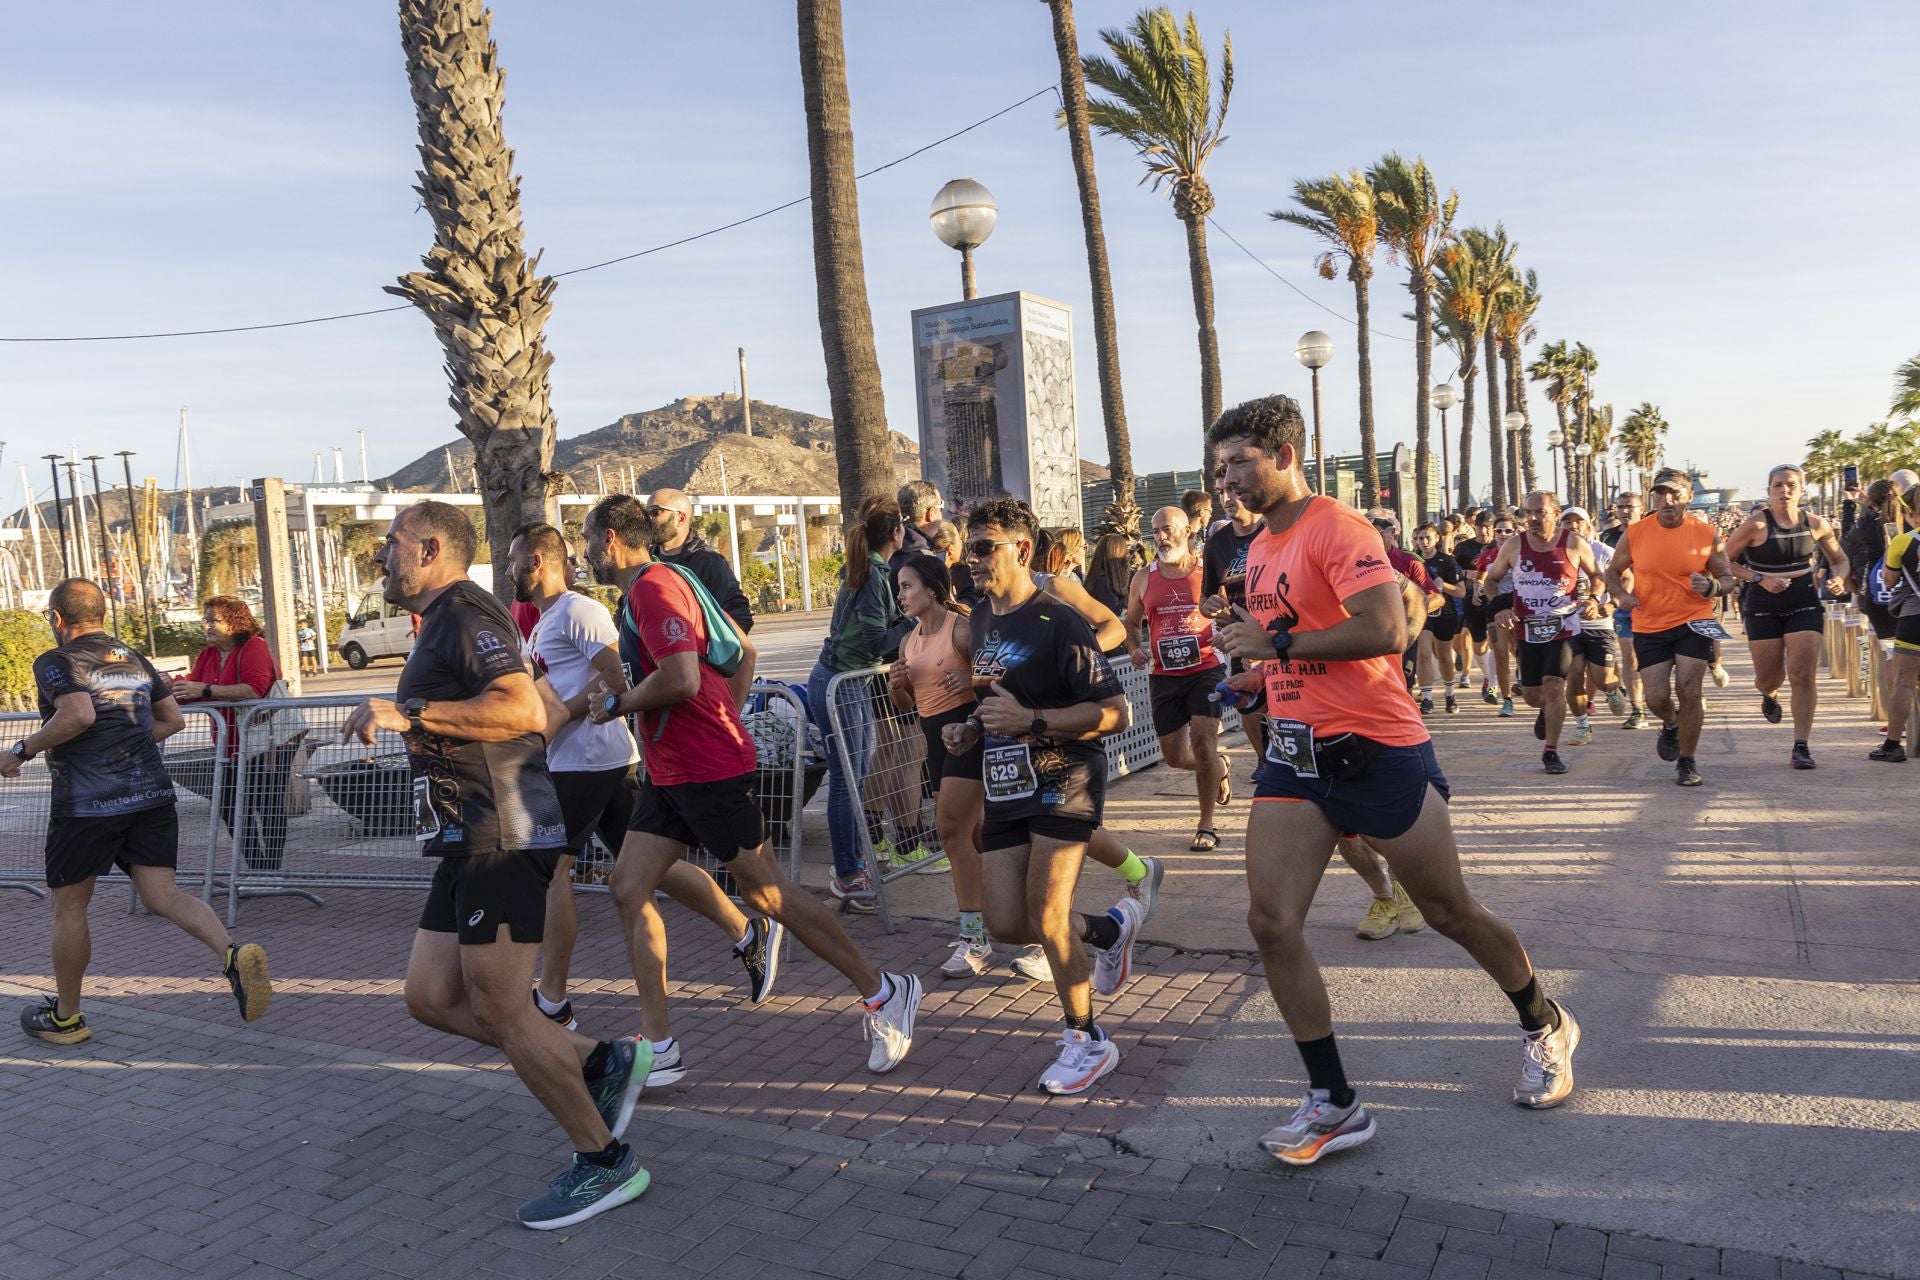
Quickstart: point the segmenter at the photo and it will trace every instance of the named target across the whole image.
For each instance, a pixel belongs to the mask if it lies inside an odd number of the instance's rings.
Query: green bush
[[[198,654],[206,645],[204,626],[199,622],[172,622],[156,618],[150,647],[142,613],[137,607],[123,612],[120,638],[152,657],[180,656],[191,657]]]
[[[0,610],[0,711],[33,710],[38,705],[31,665],[38,655],[53,647],[54,639],[49,625],[39,613],[27,610]]]

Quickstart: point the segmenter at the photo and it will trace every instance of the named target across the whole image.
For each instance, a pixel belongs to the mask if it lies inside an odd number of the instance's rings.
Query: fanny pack
[[[1322,740],[1304,722],[1269,716],[1267,760],[1291,768],[1297,776],[1333,781],[1356,781],[1363,778],[1379,753],[1382,744],[1350,731]]]

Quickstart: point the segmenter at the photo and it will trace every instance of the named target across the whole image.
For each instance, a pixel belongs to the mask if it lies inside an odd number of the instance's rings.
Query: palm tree
[[[1920,418],[1920,354],[1903,363],[1896,371],[1896,393],[1889,412],[1894,416]]]
[[[1548,397],[1555,410],[1557,424],[1563,444],[1572,442],[1573,438],[1569,430],[1568,409],[1574,393],[1574,376],[1569,360],[1569,348],[1566,340],[1557,340],[1543,346],[1538,356],[1527,369],[1528,376],[1532,381],[1545,383]]]
[[[1806,441],[1807,454],[1802,462],[1809,480],[1822,486],[1824,497],[1830,502],[1842,467],[1841,452],[1845,444],[1845,437],[1837,429],[1827,429]]]
[[[1597,356],[1583,343],[1576,343],[1566,356],[1567,370],[1571,385],[1570,407],[1575,421],[1574,431],[1568,440],[1576,445],[1589,437],[1593,411],[1593,377],[1597,372]],[[1590,496],[1583,493],[1575,497],[1576,502],[1584,502]]]
[[[1509,446],[1517,465],[1510,467],[1510,475],[1519,474],[1523,479],[1526,492],[1537,488],[1531,425],[1521,364],[1524,345],[1536,336],[1531,321],[1541,302],[1536,271],[1529,269],[1522,275],[1516,274],[1513,285],[1504,296],[1496,310],[1495,324],[1499,332],[1505,369],[1508,412],[1518,411],[1528,419]]]
[[[1368,175],[1377,195],[1382,237],[1386,240],[1390,257],[1397,257],[1408,270],[1408,287],[1414,298],[1416,335],[1416,486],[1418,519],[1424,523],[1430,515],[1429,489],[1432,464],[1428,394],[1431,382],[1432,326],[1432,296],[1437,252],[1452,236],[1452,223],[1459,203],[1458,191],[1449,191],[1443,199],[1423,157],[1407,163],[1398,153],[1389,153],[1371,168]]]
[[[1639,488],[1643,493],[1649,487],[1651,475],[1659,466],[1665,437],[1670,427],[1655,405],[1642,401],[1620,425],[1618,439],[1628,462],[1639,474]]]
[[[1142,181],[1155,190],[1169,183],[1174,215],[1185,224],[1201,366],[1202,434],[1218,418],[1222,409],[1218,341],[1214,323],[1213,285],[1207,249],[1206,220],[1216,203],[1203,171],[1225,136],[1223,130],[1233,84],[1231,34],[1223,35],[1217,102],[1205,44],[1191,10],[1182,26],[1168,7],[1142,10],[1126,30],[1108,29],[1099,33],[1113,58],[1087,56],[1081,62],[1086,79],[1109,96],[1089,103],[1090,123],[1102,133],[1131,143],[1147,167]],[[1203,477],[1211,479],[1214,449],[1203,444]]]
[[[1597,510],[1601,505],[1597,481],[1597,469],[1613,443],[1615,417],[1614,406],[1608,404],[1590,408],[1584,424],[1584,440],[1590,452],[1583,468],[1584,502],[1590,509]]]
[[[403,47],[417,120],[421,161],[417,191],[435,227],[435,243],[423,257],[424,270],[403,275],[385,291],[406,298],[428,316],[442,347],[458,429],[473,444],[493,564],[505,565],[511,532],[525,523],[544,521],[559,478],[551,470],[556,430],[550,403],[550,356],[542,335],[555,285],[525,252],[519,186],[503,131],[504,76],[490,33],[490,15],[482,0],[401,0],[399,11]],[[511,580],[503,573],[496,576],[496,592],[510,592]]]
[[[1517,500],[1519,477],[1510,471],[1502,408],[1498,333],[1490,319],[1481,332],[1485,352],[1491,502],[1496,511],[1506,510],[1510,496]],[[1503,224],[1497,224],[1491,232],[1481,228],[1469,228],[1461,237],[1479,263],[1489,317],[1496,317],[1502,298],[1516,286],[1512,264],[1516,246],[1509,240]],[[1510,485],[1516,491],[1509,495]]]
[[[1061,76],[1061,124],[1067,131],[1080,200],[1090,278],[1098,374],[1113,498],[1103,518],[1101,532],[1118,532],[1131,539],[1138,536],[1140,511],[1134,497],[1134,472],[1123,396],[1111,279],[1097,187],[1084,81],[1071,0],[1047,0]]]
[[[840,0],[797,0],[798,42],[807,130],[817,306],[834,427],[837,477],[842,511],[851,514],[868,498],[894,495],[895,481],[880,373],[875,347],[860,231]]]
[[[1374,190],[1366,173],[1356,169],[1345,176],[1335,173],[1319,180],[1295,179],[1292,198],[1300,208],[1271,211],[1269,218],[1310,231],[1328,247],[1316,258],[1316,270],[1324,280],[1336,279],[1338,260],[1347,262],[1346,277],[1355,290],[1360,450],[1359,490],[1367,496],[1361,506],[1371,506],[1379,488],[1370,363],[1370,315],[1369,282],[1380,230]]]
[[[1458,236],[1440,249],[1436,264],[1439,303],[1435,317],[1438,331],[1458,356],[1458,369],[1462,384],[1461,417],[1457,466],[1459,510],[1465,511],[1473,505],[1471,471],[1476,378],[1479,372],[1479,350],[1493,316],[1484,265],[1467,240]]]

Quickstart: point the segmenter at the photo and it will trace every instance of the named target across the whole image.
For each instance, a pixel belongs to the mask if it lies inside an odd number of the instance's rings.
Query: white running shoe
[[[1044,1071],[1040,1079],[1041,1088],[1051,1095],[1070,1095],[1084,1092],[1102,1077],[1115,1069],[1120,1059],[1120,1052],[1113,1042],[1103,1037],[1096,1040],[1090,1032],[1065,1027],[1059,1042],[1061,1052],[1057,1060]]]
[[[912,975],[887,974],[894,988],[892,996],[879,1008],[865,1011],[863,1028],[865,1037],[872,1042],[868,1068],[877,1074],[891,1071],[905,1058],[911,1046],[914,1023],[922,993],[920,980]]]
[[[1157,899],[1165,874],[1165,864],[1158,858],[1149,857],[1141,860],[1146,868],[1146,873],[1139,882],[1128,886],[1126,894],[1141,905],[1144,913],[1142,923],[1151,920],[1157,908]]]
[[[1535,1109],[1547,1109],[1558,1105],[1570,1095],[1574,1086],[1572,1059],[1581,1039],[1581,1028],[1571,1012],[1557,1002],[1552,1002],[1561,1016],[1559,1028],[1530,1033],[1524,1039],[1523,1069],[1521,1083],[1513,1090],[1516,1104]]]
[[[1043,947],[1035,944],[1026,947],[1012,960],[1010,966],[1015,973],[1035,983],[1051,984],[1054,980],[1050,964]]]
[[[1145,919],[1145,913],[1140,903],[1131,897],[1122,897],[1110,911],[1120,916],[1120,936],[1111,948],[1095,950],[1092,984],[1095,991],[1103,995],[1113,995],[1127,982],[1131,974],[1132,951],[1138,932]]]
[[[682,1057],[680,1043],[674,1038],[667,1049],[653,1053],[645,1082],[645,1088],[656,1088],[675,1083],[683,1079],[687,1073]]]
[[[963,937],[955,942],[951,956],[941,967],[940,972],[944,978],[955,979],[976,977],[987,971],[992,965],[994,953],[990,942],[976,941]]]
[[[1371,1115],[1355,1100],[1344,1107],[1333,1106],[1328,1090],[1312,1089],[1306,1095],[1290,1121],[1269,1131],[1258,1141],[1262,1149],[1282,1162],[1294,1165],[1308,1165],[1331,1153],[1365,1143],[1375,1134],[1375,1125]]]

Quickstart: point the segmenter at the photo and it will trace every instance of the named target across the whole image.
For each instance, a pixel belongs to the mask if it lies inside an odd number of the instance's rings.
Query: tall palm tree
[[[1920,354],[1901,364],[1896,371],[1896,390],[1890,411],[1893,416],[1920,418]]]
[[[1828,428],[1806,441],[1807,454],[1802,462],[1809,480],[1822,486],[1824,497],[1830,501],[1843,464],[1840,460],[1840,453],[1845,444],[1845,437],[1837,430]]]
[[[1537,357],[1527,368],[1528,377],[1533,381],[1544,383],[1549,402],[1554,406],[1557,424],[1563,444],[1573,440],[1569,430],[1568,411],[1574,392],[1573,371],[1569,361],[1569,345],[1564,339],[1543,345]]]
[[[1583,343],[1575,343],[1566,356],[1567,375],[1571,383],[1570,410],[1574,420],[1574,429],[1570,441],[1576,445],[1582,441],[1589,439],[1594,397],[1593,378],[1597,371],[1597,356]],[[1585,502],[1589,496],[1583,493],[1575,497],[1577,502]]]
[[[1142,180],[1154,190],[1169,184],[1174,215],[1185,225],[1201,367],[1203,477],[1211,480],[1214,448],[1204,441],[1204,433],[1220,415],[1222,402],[1219,349],[1214,320],[1213,283],[1207,249],[1206,221],[1216,202],[1205,177],[1205,166],[1225,137],[1223,131],[1233,85],[1231,34],[1223,34],[1216,100],[1206,45],[1191,10],[1183,26],[1168,7],[1140,11],[1126,30],[1108,29],[1099,34],[1113,57],[1086,56],[1081,62],[1086,79],[1108,96],[1088,103],[1091,124],[1103,134],[1120,138],[1133,146],[1148,170]]]
[[[1118,532],[1131,539],[1138,535],[1140,511],[1134,497],[1134,472],[1122,388],[1112,285],[1097,186],[1084,79],[1071,0],[1046,0],[1051,16],[1055,47],[1061,75],[1062,126],[1067,130],[1080,201],[1091,287],[1097,366],[1113,498],[1103,518],[1101,532]]]
[[[1499,336],[1491,321],[1481,331],[1485,357],[1491,494],[1491,502],[1496,511],[1506,510],[1510,499],[1518,500],[1519,477],[1511,473],[1503,418],[1499,354]],[[1461,237],[1480,264],[1489,315],[1496,316],[1503,297],[1516,286],[1512,263],[1517,247],[1509,240],[1503,224],[1496,223],[1492,231],[1470,227]]]
[[[511,532],[525,523],[545,521],[559,478],[551,471],[556,429],[550,402],[550,356],[542,335],[555,285],[525,252],[519,187],[502,127],[504,80],[483,0],[401,0],[399,11],[402,42],[417,120],[421,165],[417,190],[435,228],[435,242],[423,257],[424,270],[403,275],[385,291],[406,298],[428,316],[442,347],[458,429],[473,444],[493,565],[505,565]],[[511,591],[510,579],[496,574],[496,593]]]
[[[1434,269],[1438,252],[1450,237],[1459,199],[1457,191],[1449,191],[1443,199],[1423,157],[1408,162],[1397,153],[1389,153],[1371,168],[1368,175],[1377,196],[1382,236],[1387,242],[1390,257],[1397,257],[1408,272],[1408,287],[1413,296],[1416,333],[1416,507],[1419,520],[1424,523],[1430,516],[1429,486],[1433,467],[1428,396],[1431,382],[1432,329],[1432,294],[1435,286]]]
[[[1615,411],[1611,404],[1591,407],[1585,420],[1584,439],[1590,453],[1583,466],[1584,502],[1591,510],[1598,510],[1602,503],[1597,481],[1597,470],[1614,442]]]
[[[843,513],[850,515],[868,498],[893,495],[896,488],[882,386],[874,339],[860,231],[840,0],[797,0],[798,43],[807,131],[817,306],[834,428],[837,478]]]
[[[1436,329],[1458,356],[1458,375],[1462,382],[1460,430],[1457,455],[1458,509],[1465,511],[1473,505],[1471,471],[1476,381],[1479,371],[1479,351],[1492,316],[1484,266],[1466,239],[1457,237],[1441,248],[1436,261],[1437,290]]]
[[[1379,488],[1370,363],[1370,314],[1369,281],[1373,273],[1372,261],[1379,238],[1379,219],[1373,186],[1364,171],[1354,170],[1344,176],[1336,172],[1320,180],[1295,179],[1292,199],[1301,208],[1274,210],[1269,215],[1272,219],[1310,231],[1328,247],[1315,259],[1317,272],[1324,280],[1336,279],[1338,261],[1346,261],[1346,277],[1355,290],[1360,456],[1359,490],[1367,496],[1361,506],[1371,506]]]
[[[1628,462],[1638,473],[1640,490],[1644,492],[1649,487],[1651,475],[1659,466],[1665,437],[1671,428],[1654,404],[1642,401],[1619,426],[1618,439]]]
[[[1538,488],[1532,441],[1532,431],[1521,364],[1524,346],[1536,336],[1531,321],[1541,302],[1536,271],[1529,269],[1522,275],[1515,275],[1514,286],[1507,291],[1497,309],[1495,323],[1499,332],[1506,377],[1508,413],[1517,411],[1527,418],[1516,439],[1510,441],[1510,450],[1518,464],[1509,471],[1523,476],[1525,491]]]

